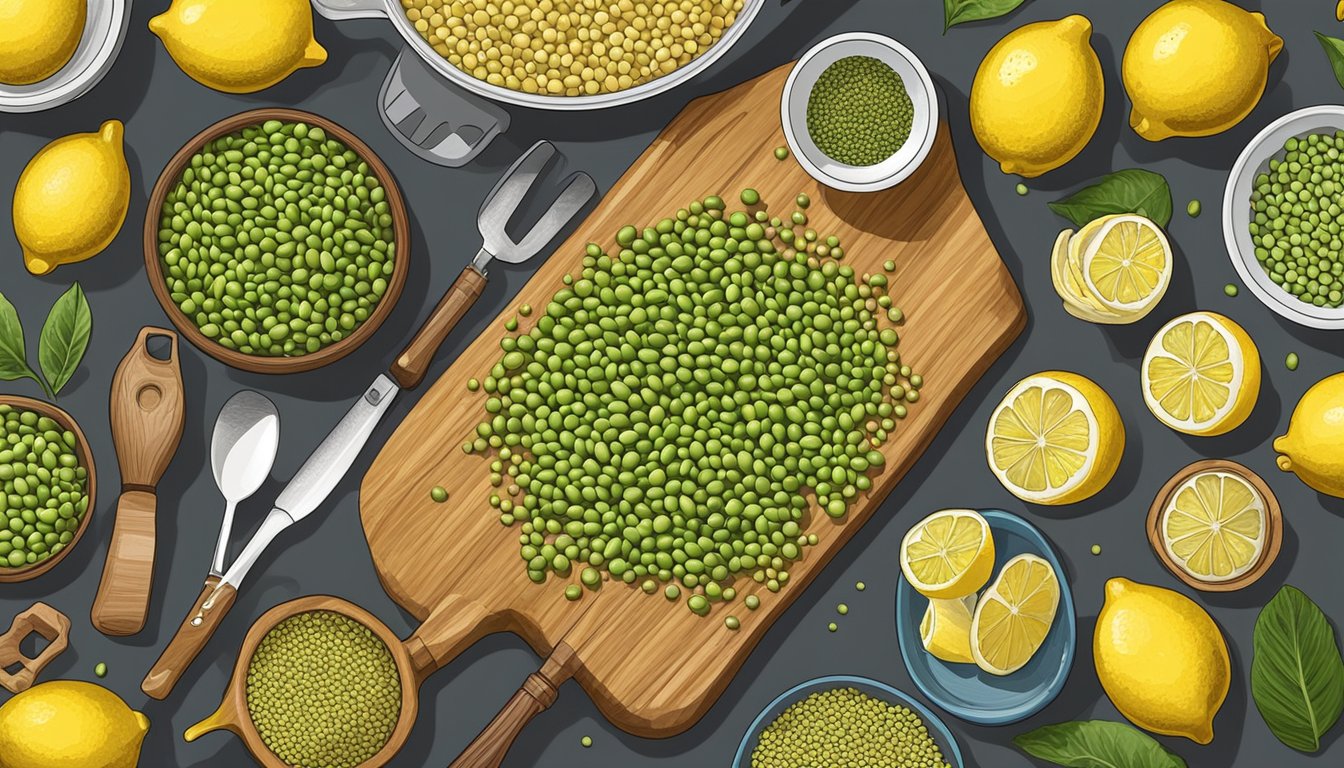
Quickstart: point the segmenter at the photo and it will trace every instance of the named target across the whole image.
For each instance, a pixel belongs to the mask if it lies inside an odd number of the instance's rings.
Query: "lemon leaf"
[[[17,311],[8,299],[0,292],[0,380],[13,381],[29,377],[40,384],[44,384],[27,363],[25,342],[21,322]]]
[[[1344,88],[1344,40],[1327,36],[1319,32],[1315,32],[1316,37],[1322,46],[1326,54],[1338,82]]]
[[[40,336],[39,355],[40,366],[53,395],[58,394],[71,378],[82,360],[87,349],[92,331],[92,316],[88,302],[80,285],[76,282],[52,307],[45,322]]]
[[[1149,736],[1130,726],[1115,722],[1095,720],[1091,721],[1076,721],[1044,726],[1013,738],[1014,743],[1026,753],[1036,758],[1071,768],[1186,768],[1186,762]]]
[[[1172,217],[1173,207],[1171,191],[1168,182],[1161,174],[1141,169],[1129,169],[1115,172],[1063,199],[1048,204],[1052,211],[1081,227],[1103,216],[1114,214],[1136,214],[1144,216],[1165,229]]]
[[[953,26],[964,23],[1001,17],[1011,12],[1023,4],[1026,0],[944,0],[945,12],[945,28],[944,33]]]
[[[1321,737],[1333,727],[1344,711],[1344,666],[1335,634],[1327,618],[1317,605],[1299,589],[1286,584],[1261,611],[1254,628],[1251,688],[1256,707],[1274,735],[1287,746],[1302,752],[1317,752],[1321,747]]]

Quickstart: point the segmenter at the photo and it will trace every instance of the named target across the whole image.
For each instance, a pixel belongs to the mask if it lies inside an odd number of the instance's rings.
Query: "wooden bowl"
[[[390,314],[400,295],[407,279],[410,251],[409,219],[399,187],[389,169],[362,140],[335,122],[315,114],[292,109],[267,108],[243,112],[215,123],[193,137],[170,160],[152,190],[144,225],[144,254],[147,274],[153,292],[169,318],[187,340],[207,354],[232,367],[256,373],[281,374],[308,371],[324,366],[351,353],[371,337]],[[304,122],[319,127],[357,153],[383,185],[392,218],[396,248],[394,270],[386,292],[365,321],[348,336],[313,353],[292,357],[272,357],[246,354],[222,346],[201,333],[195,322],[180,309],[169,294],[159,253],[159,223],[166,196],[179,182],[192,156],[216,138],[268,121]]]
[[[1165,567],[1185,583],[1196,589],[1209,592],[1229,592],[1242,589],[1252,584],[1264,575],[1276,560],[1282,546],[1283,522],[1281,507],[1273,492],[1262,478],[1245,466],[1229,460],[1203,460],[1188,465],[1173,476],[1159,491],[1150,509],[1147,519],[1147,533],[1152,548]],[[1247,481],[1261,496],[1265,505],[1265,542],[1259,559],[1252,568],[1237,578],[1223,582],[1209,582],[1201,580],[1188,573],[1169,556],[1164,545],[1161,530],[1161,520],[1163,512],[1178,487],[1192,476],[1209,471],[1219,471],[1238,476]]]
[[[39,562],[17,568],[0,567],[0,583],[23,582],[37,577],[51,570],[69,554],[82,539],[96,508],[96,475],[93,456],[86,438],[76,421],[65,411],[52,404],[28,398],[8,395],[0,395],[0,405],[7,405],[17,409],[32,411],[56,421],[62,428],[76,434],[76,444],[75,451],[79,462],[87,471],[86,492],[88,503],[87,509],[73,537],[61,551]]]
[[[417,641],[403,642],[384,624],[369,612],[346,600],[328,596],[310,596],[276,606],[259,618],[246,636],[223,700],[215,713],[186,731],[186,741],[193,741],[208,732],[225,729],[240,738],[255,760],[264,768],[292,768],[277,757],[264,743],[253,722],[247,704],[247,674],[252,658],[264,636],[285,619],[308,612],[325,611],[340,614],[365,626],[384,643],[392,655],[400,675],[402,700],[398,722],[387,742],[379,752],[356,768],[380,768],[396,756],[409,736],[418,713],[418,690],[425,677],[436,668],[426,653],[412,650],[423,645]]]

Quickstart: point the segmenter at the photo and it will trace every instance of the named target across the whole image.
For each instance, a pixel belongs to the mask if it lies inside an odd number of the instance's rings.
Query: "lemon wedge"
[[[1165,551],[1172,561],[1189,574],[1204,582],[1221,583],[1236,579],[1252,569],[1259,561],[1264,550],[1267,525],[1266,499],[1247,480],[1233,473],[1213,470],[1195,474],[1178,486],[1162,514],[1159,524]]]
[[[1101,490],[1114,475],[1124,451],[1125,429],[1112,399],[1094,382],[1077,374],[1053,371],[1032,375],[1014,385],[991,415],[986,437],[986,454],[991,471],[1008,490],[1024,501],[1048,505],[1070,504],[1087,498]]]
[[[1195,312],[1175,318],[1157,332],[1149,346],[1142,364],[1142,385],[1145,402],[1152,413],[1170,428],[1187,434],[1208,436],[1224,434],[1244,422],[1255,406],[1260,388],[1261,366],[1257,348],[1244,329],[1225,316],[1210,312]]]
[[[328,52],[313,37],[312,10],[308,0],[270,0],[262,4],[251,0],[175,0],[166,12],[149,20],[149,29],[162,40],[169,54],[188,76],[207,87],[230,93],[251,93],[275,85],[300,68],[315,67],[326,61]]]
[[[975,663],[984,671],[997,676],[1009,675],[1025,666],[1045,642],[1055,618],[1060,598],[1060,582],[1050,563],[1037,555],[1023,553],[1006,563],[997,578],[980,599],[974,612],[971,629],[971,652]]]
[[[904,576],[919,593],[932,599],[957,599],[973,594],[988,581],[992,573],[995,557],[994,543],[988,524],[980,514],[972,510],[955,509],[936,512],[918,523],[907,532],[901,544],[900,563]]]
[[[971,624],[977,601],[977,596],[973,593],[958,599],[931,599],[920,625],[920,635],[924,650],[944,662],[975,664],[971,651]]]

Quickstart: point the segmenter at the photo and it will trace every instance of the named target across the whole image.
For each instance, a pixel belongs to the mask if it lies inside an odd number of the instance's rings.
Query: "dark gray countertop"
[[[320,515],[264,556],[226,624],[168,702],[147,701],[138,684],[201,589],[222,507],[205,461],[209,431],[221,403],[239,388],[255,388],[273,397],[284,415],[282,450],[272,481],[240,512],[238,538],[260,521],[266,503],[374,375],[386,365],[479,246],[473,217],[481,199],[522,148],[547,137],[605,190],[683,105],[696,95],[723,89],[788,61],[831,33],[866,29],[895,36],[921,56],[943,92],[966,187],[1030,305],[1030,327],[971,394],[881,511],[777,624],[700,724],[679,737],[653,742],[623,734],[605,722],[577,684],[566,684],[555,707],[532,722],[504,763],[510,767],[728,766],[744,729],[773,696],[801,681],[826,674],[863,674],[914,692],[897,651],[893,616],[897,547],[909,524],[944,507],[998,507],[1026,515],[1054,541],[1067,569],[1079,612],[1080,649],[1068,685],[1060,698],[1029,722],[995,729],[946,718],[973,765],[1011,768],[1033,764],[1011,745],[1011,736],[1039,725],[1080,718],[1119,718],[1098,685],[1088,649],[1106,578],[1119,575],[1189,592],[1157,562],[1145,538],[1143,520],[1155,491],[1180,467],[1201,457],[1236,458],[1266,477],[1282,502],[1288,525],[1281,557],[1264,579],[1243,593],[1196,596],[1223,628],[1232,649],[1234,680],[1209,747],[1164,738],[1194,768],[1328,765],[1344,760],[1337,727],[1320,757],[1302,756],[1275,741],[1248,698],[1251,633],[1258,610],[1284,582],[1303,588],[1337,622],[1344,621],[1344,591],[1338,590],[1344,502],[1319,496],[1275,467],[1269,442],[1284,431],[1296,400],[1314,381],[1341,370],[1341,337],[1286,324],[1243,290],[1239,298],[1224,297],[1223,285],[1236,280],[1222,243],[1218,210],[1228,169],[1254,132],[1291,108],[1344,101],[1312,30],[1341,34],[1330,2],[1264,2],[1270,26],[1287,40],[1263,102],[1243,124],[1217,137],[1149,144],[1129,130],[1118,64],[1129,34],[1156,2],[1078,2],[1031,0],[1009,19],[959,27],[942,36],[942,4],[934,0],[770,0],[754,28],[709,75],[646,103],[606,112],[558,114],[515,109],[513,128],[468,169],[449,170],[419,162],[387,133],[373,108],[377,91],[401,43],[386,21],[318,22],[317,34],[331,60],[256,95],[231,97],[199,86],[180,72],[145,26],[168,2],[140,0],[134,8],[129,39],[108,78],[82,99],[48,113],[0,116],[0,289],[20,308],[33,347],[46,309],[73,279],[84,284],[95,314],[94,344],[61,402],[81,423],[94,446],[103,489],[87,540],[55,571],[33,582],[0,587],[0,624],[39,598],[66,612],[74,622],[72,647],[44,675],[92,680],[95,663],[108,663],[107,684],[153,720],[142,767],[249,765],[240,741],[219,733],[185,744],[182,731],[215,709],[246,629],[264,610],[291,598],[323,592],[355,600],[405,636],[414,624],[379,588],[357,520],[357,485],[376,448],[367,451]],[[112,526],[117,471],[105,407],[113,370],[143,324],[167,324],[144,279],[140,242],[147,192],[172,153],[203,126],[240,110],[269,105],[296,106],[326,115],[356,132],[388,162],[407,196],[413,221],[414,274],[392,318],[361,351],[321,371],[276,378],[234,371],[188,346],[183,353],[188,419],[181,448],[161,487],[159,562],[149,626],[137,637],[117,641],[98,634],[87,619]],[[1078,160],[1032,184],[1025,198],[979,149],[969,131],[966,95],[980,59],[996,40],[1020,24],[1081,11],[1092,17],[1108,90],[1102,128]],[[1156,313],[1133,327],[1102,328],[1068,318],[1049,284],[1047,255],[1063,222],[1044,203],[1109,170],[1136,166],[1163,172],[1171,182],[1178,210],[1169,232],[1179,254],[1172,289]],[[1116,479],[1099,497],[1064,509],[1027,508],[1000,488],[985,466],[982,435],[989,412],[1010,383],[1029,373],[1062,366],[1092,377],[1112,393],[1128,427],[1128,449]],[[134,191],[128,225],[104,255],[37,280],[24,270],[8,219],[13,182],[28,159],[51,138],[95,128],[112,116],[125,120]],[[1150,336],[1165,320],[1196,307],[1226,313],[1248,328],[1264,355],[1266,384],[1251,420],[1224,438],[1183,437],[1157,423],[1143,405],[1137,368]],[[426,682],[418,725],[394,767],[447,766],[539,663],[520,638],[490,636]],[[530,276],[525,268],[497,268],[483,299],[439,356],[433,371],[440,372]],[[379,446],[415,400],[400,401],[372,441]],[[38,396],[35,384],[0,384],[1,391]],[[1204,216],[1191,220],[1183,210],[1192,197],[1204,202]],[[1289,373],[1281,362],[1290,350],[1301,354],[1301,368]],[[842,600],[852,608],[845,618],[834,612]]]

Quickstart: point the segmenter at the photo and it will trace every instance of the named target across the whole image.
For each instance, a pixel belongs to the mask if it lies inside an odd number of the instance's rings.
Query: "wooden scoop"
[[[122,479],[122,493],[118,502],[115,525],[99,588],[91,613],[92,624],[108,636],[124,636],[137,634],[144,627],[152,585],[155,545],[156,486],[176,452],[184,427],[184,394],[179,362],[177,333],[156,327],[145,327],[117,369],[111,390],[110,421]],[[147,344],[152,337],[165,337],[171,342],[167,360],[160,360],[148,352]]]
[[[389,762],[401,749],[409,736],[418,713],[418,689],[426,678],[479,638],[478,630],[487,624],[480,613],[472,610],[438,612],[404,643],[389,628],[369,612],[343,599],[327,596],[311,596],[291,601],[272,608],[254,623],[245,638],[222,702],[214,713],[184,732],[188,743],[212,731],[226,730],[241,739],[255,760],[264,768],[290,768],[266,747],[253,722],[247,706],[247,677],[252,658],[262,640],[275,626],[295,615],[317,611],[338,613],[362,624],[377,636],[391,652],[400,675],[401,689],[401,710],[397,724],[384,748],[356,768],[378,768]]]

